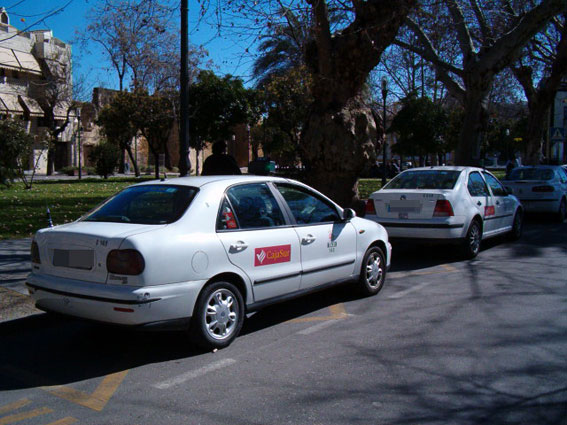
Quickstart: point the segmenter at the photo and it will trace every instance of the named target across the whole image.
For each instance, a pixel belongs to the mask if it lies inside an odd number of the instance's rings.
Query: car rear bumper
[[[466,231],[464,222],[452,220],[447,220],[427,223],[408,220],[400,221],[394,221],[380,220],[379,223],[386,228],[389,238],[394,239],[438,239],[442,240],[451,239],[458,239],[463,237]]]
[[[95,321],[120,325],[141,326],[147,326],[164,322],[177,322],[185,320],[192,316],[193,310],[198,294],[206,281],[198,281],[139,287],[133,287],[92,283],[32,273],[25,282],[37,307],[43,310]]]
[[[558,212],[560,204],[560,199],[519,199],[526,212]]]

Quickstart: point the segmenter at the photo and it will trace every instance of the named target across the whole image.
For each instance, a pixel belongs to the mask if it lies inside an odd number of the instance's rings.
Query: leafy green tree
[[[94,147],[89,156],[89,158],[95,165],[95,169],[97,174],[107,179],[110,174],[111,176],[118,165],[120,158],[120,150],[118,146],[107,141],[103,141]]]
[[[119,92],[108,105],[107,105],[100,111],[97,122],[102,128],[108,142],[115,144],[122,151],[125,149],[134,167],[135,174],[138,178],[140,174],[139,168],[132,151],[132,141],[137,133],[138,129],[132,121],[131,118],[136,112],[138,108],[136,101],[136,97],[127,92]]]
[[[33,153],[33,137],[27,133],[20,122],[9,120],[0,120],[0,184],[8,186],[13,182],[15,178],[21,178],[27,189],[32,187],[33,175],[29,183],[24,172],[28,167],[28,162]]]
[[[428,155],[445,153],[447,148],[443,141],[442,137],[447,119],[447,115],[441,106],[432,102],[429,98],[425,97],[418,98],[412,95],[402,101],[402,108],[394,118],[390,127],[389,131],[395,132],[399,135],[398,142],[393,146],[394,151],[402,155],[416,155],[422,158]]]
[[[243,123],[249,124],[257,121],[259,117],[259,104],[255,90],[245,88],[241,79],[228,75],[220,78],[211,71],[201,71],[196,80],[189,88],[190,107],[189,105],[191,141],[194,148],[199,151],[205,141],[212,142],[229,139],[232,135],[234,126]]]
[[[159,166],[159,155],[166,152],[168,142],[171,132],[175,116],[173,104],[168,98],[159,94],[149,95],[145,90],[137,90],[130,95],[137,106],[136,110],[131,117],[131,125],[139,130],[146,140],[155,162],[155,175],[156,179],[160,177]]]
[[[302,155],[300,142],[302,130],[305,124],[310,105],[313,101],[310,91],[311,77],[305,66],[298,67],[289,69],[286,73],[279,75],[272,75],[270,80],[267,80],[260,90],[266,115],[262,125],[263,133],[262,141],[263,150],[278,159],[281,164],[294,165]]]

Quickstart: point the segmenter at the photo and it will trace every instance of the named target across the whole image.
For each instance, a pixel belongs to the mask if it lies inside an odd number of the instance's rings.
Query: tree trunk
[[[124,149],[121,149],[120,152],[120,161],[118,169],[118,171],[120,174],[124,174],[125,172],[125,153]]]
[[[456,151],[456,165],[476,166],[480,165],[480,147],[481,137],[486,127],[487,121],[486,99],[487,95],[487,91],[479,88],[469,88],[466,93],[465,97],[464,112],[464,118],[460,133],[460,142]]]
[[[47,169],[46,174],[49,176],[53,175],[55,167],[54,168],[55,160],[55,153],[53,148],[48,148],[47,161]]]
[[[526,145],[526,156],[522,162],[526,165],[537,165],[540,163],[544,133],[547,121],[546,118],[548,110],[548,105],[541,102],[536,101],[530,106],[526,131],[524,136]]]
[[[139,178],[140,174],[139,168],[137,162],[136,162],[130,146],[128,146],[127,145],[126,150],[131,161],[133,165],[135,173],[135,176]]]
[[[312,110],[302,135],[301,149],[308,171],[306,177],[308,183],[344,207],[350,207],[358,198],[358,192],[356,184],[359,174],[368,163],[375,148],[373,140],[376,140],[376,125],[369,108],[356,101],[352,101],[339,111],[330,109],[322,111]]]
[[[160,175],[159,170],[160,172],[159,161],[159,154],[156,150],[153,154],[154,154],[155,170],[155,177],[156,179],[160,179]]]

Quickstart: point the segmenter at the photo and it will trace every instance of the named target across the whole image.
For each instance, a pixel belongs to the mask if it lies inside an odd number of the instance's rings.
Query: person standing
[[[212,149],[212,154],[204,160],[203,169],[201,175],[205,176],[210,175],[238,175],[242,174],[240,169],[237,164],[235,158],[226,153],[227,144],[223,141],[218,141],[213,144]]]

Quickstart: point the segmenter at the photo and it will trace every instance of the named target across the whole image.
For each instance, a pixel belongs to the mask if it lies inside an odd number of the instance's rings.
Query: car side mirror
[[[355,217],[356,217],[356,213],[353,209],[349,208],[347,208],[343,210],[343,221],[349,221]]]

